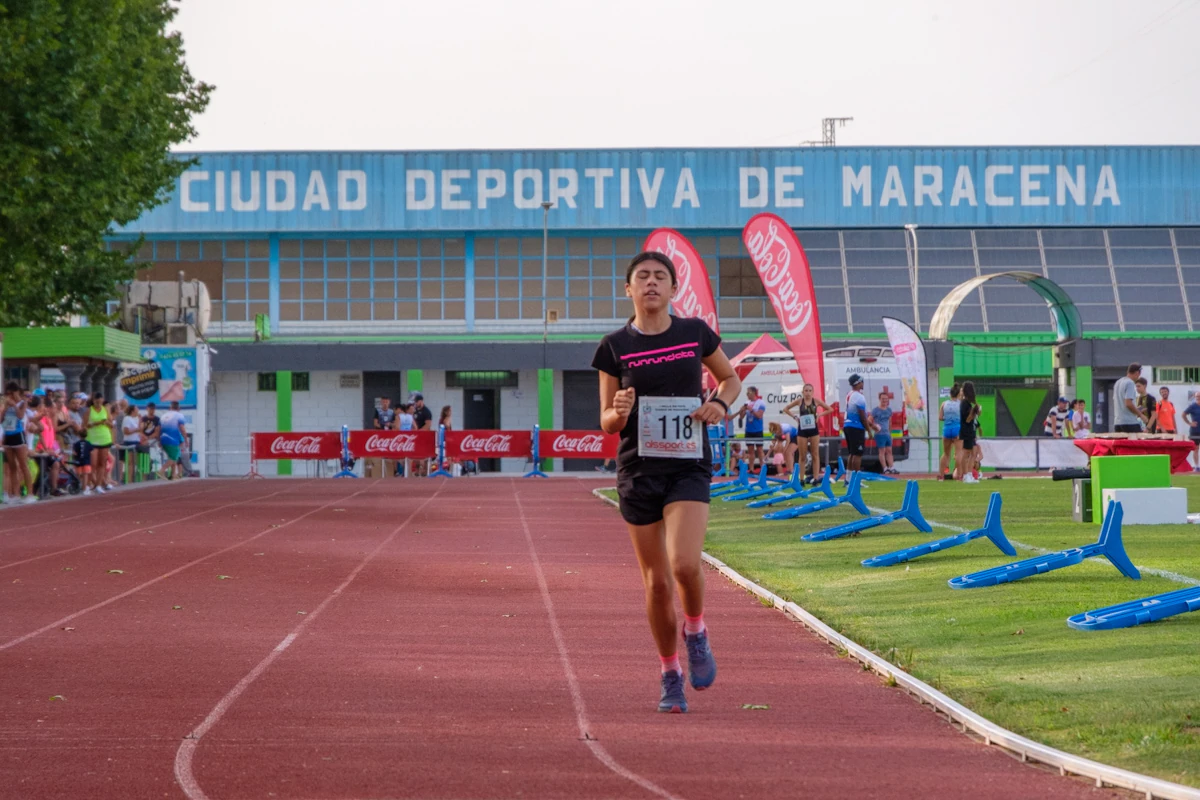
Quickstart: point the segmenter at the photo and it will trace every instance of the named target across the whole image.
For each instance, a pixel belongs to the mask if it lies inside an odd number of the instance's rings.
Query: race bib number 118
[[[639,423],[638,456],[645,457],[689,459],[698,459],[702,456],[703,424],[690,416],[701,404],[698,397],[657,397],[649,396],[639,398]]]

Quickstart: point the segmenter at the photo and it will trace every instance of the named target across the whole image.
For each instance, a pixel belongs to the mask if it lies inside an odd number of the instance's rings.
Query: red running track
[[[835,654],[824,642],[710,571],[707,615],[722,673],[711,691],[690,694],[690,715],[657,715],[658,666],[644,614],[639,576],[619,515],[590,494],[595,482],[498,480],[390,481],[188,482],[79,502],[20,508],[0,515],[0,796],[26,798],[502,798],[969,797],[973,799],[1124,796],[1038,769],[971,740],[905,695]],[[743,704],[769,705],[766,711],[742,710]]]

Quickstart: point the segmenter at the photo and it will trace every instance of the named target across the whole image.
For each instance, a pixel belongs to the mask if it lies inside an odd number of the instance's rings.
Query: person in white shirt
[[[1092,420],[1086,409],[1086,400],[1079,398],[1074,401],[1073,408],[1069,421],[1072,431],[1073,438],[1078,439],[1090,438],[1092,431]]]
[[[122,462],[127,465],[127,474],[123,471],[126,481],[131,481],[134,477],[136,458],[141,440],[141,423],[137,406],[128,404],[121,422],[121,429],[123,436],[123,455]]]

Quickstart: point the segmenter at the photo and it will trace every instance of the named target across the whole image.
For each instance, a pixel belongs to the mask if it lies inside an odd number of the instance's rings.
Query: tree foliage
[[[193,79],[185,63],[182,38],[167,27],[177,12],[167,0],[0,0],[0,326],[50,325],[72,313],[101,319],[117,285],[135,275],[129,249],[110,250],[103,239],[115,226],[127,224],[167,198],[188,161],[171,155],[169,148],[194,136],[192,119],[206,107],[212,87]]]

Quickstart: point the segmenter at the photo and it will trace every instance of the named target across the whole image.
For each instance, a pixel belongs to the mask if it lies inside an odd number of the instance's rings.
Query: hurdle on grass
[[[1108,630],[1133,626],[1157,621],[1185,613],[1200,611],[1200,586],[1176,590],[1082,613],[1068,618],[1068,626],[1080,630]]]
[[[896,565],[967,543],[976,539],[985,537],[995,544],[1007,556],[1016,556],[1016,550],[1004,534],[1001,522],[1001,508],[1002,500],[999,492],[992,492],[983,527],[978,529],[869,558],[861,562],[864,567],[880,567]]]
[[[824,493],[829,500],[835,499],[832,489],[831,474],[831,468],[827,465],[823,470],[822,479],[819,484],[815,484],[806,489],[801,489],[792,493],[773,496],[755,500],[747,504],[747,508],[757,508],[766,507],[780,503],[798,499],[805,499],[817,493]]]
[[[1123,510],[1120,502],[1110,501],[1104,519],[1099,539],[1096,543],[1042,555],[950,579],[948,583],[952,588],[961,589],[984,587],[1017,581],[1032,576],[1075,565],[1092,556],[1104,556],[1125,576],[1134,580],[1140,580],[1140,573],[1127,556],[1122,541],[1122,527]]]
[[[932,528],[924,518],[919,507],[919,483],[913,479],[907,482],[902,508],[897,511],[879,515],[810,533],[801,537],[803,541],[823,541],[843,537],[902,520],[908,520],[919,530],[927,533],[932,532]]]
[[[842,496],[764,514],[762,518],[770,520],[787,520],[848,504],[865,516],[870,516],[870,512],[861,496],[861,487],[862,481],[861,472],[851,472],[848,489]]]

